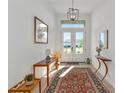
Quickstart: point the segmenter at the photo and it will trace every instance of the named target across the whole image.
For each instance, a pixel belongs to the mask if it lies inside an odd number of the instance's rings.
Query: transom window
[[[85,26],[85,20],[79,20],[74,22],[69,20],[62,20],[61,23],[61,27],[64,28],[84,28]]]

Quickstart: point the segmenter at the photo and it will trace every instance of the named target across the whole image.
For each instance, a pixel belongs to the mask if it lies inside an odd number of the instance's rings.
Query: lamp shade
[[[46,56],[49,56],[51,53],[50,49],[46,49],[45,52]]]

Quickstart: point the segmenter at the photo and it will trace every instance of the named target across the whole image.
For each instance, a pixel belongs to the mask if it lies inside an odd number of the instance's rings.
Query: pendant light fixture
[[[67,19],[71,21],[75,21],[78,20],[79,16],[79,9],[74,9],[74,0],[72,0],[72,8],[69,8],[69,9],[67,13]]]

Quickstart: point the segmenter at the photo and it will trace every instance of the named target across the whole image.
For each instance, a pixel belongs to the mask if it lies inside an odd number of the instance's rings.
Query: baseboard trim
[[[73,65],[78,65],[86,62],[61,62],[60,64]]]
[[[64,62],[63,61],[60,63],[86,63],[84,62],[68,62],[70,61]]]

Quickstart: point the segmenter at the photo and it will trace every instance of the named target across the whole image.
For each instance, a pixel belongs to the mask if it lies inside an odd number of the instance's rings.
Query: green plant
[[[24,81],[33,81],[34,77],[33,74],[30,74],[26,75],[24,79],[26,80]]]

